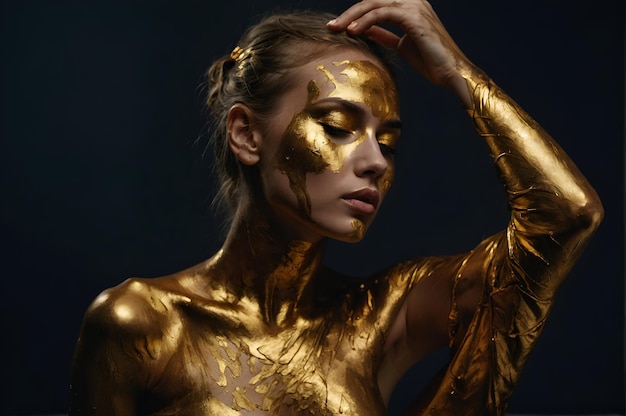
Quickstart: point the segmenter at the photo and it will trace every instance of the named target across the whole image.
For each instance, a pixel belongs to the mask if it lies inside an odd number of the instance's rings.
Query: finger
[[[334,30],[344,30],[353,35],[360,35],[374,25],[381,23],[390,23],[401,24],[408,14],[416,12],[406,7],[407,5],[398,1],[384,0],[364,0],[353,5],[337,17],[328,23],[328,27]]]
[[[400,41],[400,37],[394,33],[377,25],[373,25],[363,33],[367,38],[387,48],[393,49],[397,49],[398,45]]]
[[[352,35],[360,35],[375,25],[387,23],[400,27],[404,31],[408,30],[411,24],[412,16],[419,16],[419,9],[412,7],[404,7],[399,3],[393,2],[393,3],[371,8],[364,13],[356,17],[357,18],[347,25],[345,30]]]
[[[374,5],[370,2],[371,3],[362,2],[358,2],[347,9],[342,13],[334,19],[327,23],[330,29],[337,30],[345,30],[347,27],[349,25],[361,16],[374,8]]]

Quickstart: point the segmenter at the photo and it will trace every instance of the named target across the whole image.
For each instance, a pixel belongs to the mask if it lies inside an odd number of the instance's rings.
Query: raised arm
[[[530,223],[549,221],[550,227],[536,230],[542,235],[552,235],[568,230],[579,230],[574,237],[571,233],[560,244],[567,244],[568,240],[577,241],[572,248],[580,247],[580,240],[586,240],[600,222],[603,214],[600,201],[595,191],[556,142],[526,113],[462,53],[448,33],[428,2],[423,0],[394,1],[366,0],[356,4],[330,23],[329,27],[337,30],[344,29],[355,35],[364,35],[387,47],[395,49],[420,73],[432,83],[446,87],[455,93],[467,109],[481,135],[485,138],[510,198],[513,211],[512,226]],[[401,27],[405,34],[401,37],[376,25],[385,22],[393,23]],[[531,201],[535,204],[556,203],[559,209],[551,205],[542,207],[520,202]]]
[[[434,84],[446,87],[459,97],[488,146],[508,195],[511,217],[506,230],[484,241],[470,253],[418,267],[434,268],[426,270],[399,269],[399,273],[414,273],[418,278],[388,339],[389,351],[402,355],[394,345],[407,345],[414,359],[449,341],[454,356],[447,370],[417,406],[416,411],[430,409],[438,414],[501,414],[521,370],[550,310],[555,292],[576,261],[603,217],[603,208],[595,191],[558,144],[523,110],[463,54],[447,32],[428,2],[421,0],[392,1],[366,0],[353,6],[328,25],[334,30],[345,29],[353,35],[362,34],[383,45],[397,50],[417,71]],[[391,23],[399,26],[405,34],[398,36],[376,25],[380,23]]]

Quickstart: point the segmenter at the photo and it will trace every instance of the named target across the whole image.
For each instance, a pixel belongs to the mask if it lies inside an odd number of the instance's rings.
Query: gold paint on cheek
[[[310,172],[319,174],[323,172],[329,165],[321,158],[319,153],[309,147],[309,142],[302,137],[308,134],[312,123],[304,114],[300,113],[293,118],[286,131],[281,141],[277,154],[277,168],[288,177],[290,186],[296,197],[299,207],[309,215],[311,211],[311,205],[309,196],[306,187],[306,174]],[[312,142],[321,141],[315,145],[322,147],[324,141],[313,138]]]
[[[387,169],[383,175],[379,180],[379,182],[382,194],[385,195],[390,189],[392,185],[395,174],[395,166],[393,162],[389,162]]]
[[[277,168],[289,178],[290,186],[296,197],[300,208],[310,215],[311,209],[310,198],[306,189],[306,174],[310,173],[319,174],[329,168],[336,173],[340,170],[346,157],[363,141],[364,136],[346,145],[340,145],[328,139],[323,127],[305,111],[296,114],[288,126],[280,143],[277,155]],[[319,96],[319,89],[313,80],[308,85],[308,103]]]
[[[302,112],[295,115],[288,126],[281,140],[276,156],[276,164],[278,169],[289,178],[290,187],[296,196],[299,207],[309,215],[311,211],[311,203],[306,187],[306,174],[310,172],[315,173],[322,173],[329,165],[320,157],[320,153],[315,151],[315,147],[322,147],[325,139],[321,128],[319,132],[313,132],[312,120]],[[313,80],[307,84],[307,103],[319,97],[319,89]],[[307,140],[308,134],[322,137],[317,137]]]
[[[323,159],[334,173],[338,173],[341,169],[346,159],[359,144],[363,142],[366,136],[364,135],[359,135],[356,139],[349,143],[345,144],[337,144],[323,136],[323,144],[318,141],[313,142],[311,147],[314,151],[319,152],[320,157]]]
[[[319,120],[314,119],[306,109],[294,116],[287,128],[280,143],[276,158],[277,168],[288,177],[290,185],[300,208],[310,216],[311,202],[306,187],[306,177],[308,173],[320,174],[328,168],[333,172],[338,173],[346,160],[356,147],[366,139],[367,132],[354,138],[348,143],[337,143],[329,138]],[[345,82],[339,82],[328,69],[321,65],[316,68],[323,72],[335,88],[326,97],[337,97],[347,101],[360,102],[371,108],[372,114],[381,119],[398,118],[397,93],[393,82],[387,73],[371,62],[367,61],[345,61],[334,64],[346,67],[339,73],[348,78]],[[330,112],[324,116],[324,122],[350,130],[345,124],[353,124],[344,114]],[[320,97],[321,91],[314,79],[307,84],[307,107]],[[393,147],[397,138],[393,135],[384,135],[381,143]],[[389,188],[394,174],[387,173],[381,182],[385,191]]]
[[[297,132],[297,140],[303,143],[308,150],[310,155],[318,160],[318,165],[324,165],[323,169],[317,171],[309,170],[309,172],[316,173],[322,173],[326,168],[330,168],[334,173],[338,173],[341,169],[345,160],[349,155],[363,140],[365,136],[360,136],[350,143],[344,144],[338,144],[328,138],[324,130],[317,121],[308,116],[303,116],[301,125]]]

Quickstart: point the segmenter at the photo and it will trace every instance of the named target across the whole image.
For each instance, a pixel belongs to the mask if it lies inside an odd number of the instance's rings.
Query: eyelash
[[[329,124],[323,123],[322,122],[322,126],[325,132],[331,136],[336,137],[344,137],[352,134],[352,132]]]
[[[391,156],[395,155],[395,149],[387,145],[380,142],[379,141],[379,146],[382,154],[385,155],[391,155]]]
[[[335,137],[339,137],[339,138],[348,136],[353,134],[353,132],[328,124],[322,122],[322,126],[325,132],[331,136]],[[383,143],[379,142],[379,146],[380,150],[383,155],[389,155],[393,156],[395,153],[395,149]]]

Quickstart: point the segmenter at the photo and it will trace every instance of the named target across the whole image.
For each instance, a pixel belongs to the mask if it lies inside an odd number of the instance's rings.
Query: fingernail
[[[336,23],[336,19],[333,19],[329,21],[328,20],[327,25],[334,25]]]
[[[354,21],[350,23],[347,27],[347,29],[351,30],[356,28],[358,24],[356,21]]]

